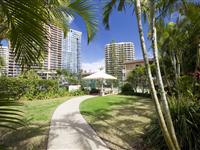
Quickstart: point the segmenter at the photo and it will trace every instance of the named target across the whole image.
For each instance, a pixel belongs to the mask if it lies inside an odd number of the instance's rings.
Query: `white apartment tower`
[[[7,76],[8,72],[9,67],[8,69],[9,59],[9,51],[8,47],[4,46],[1,46],[0,49],[0,55],[3,59],[5,64],[4,65],[1,69],[1,73],[6,74]]]
[[[80,59],[81,41],[81,37],[82,33],[78,31],[71,29],[70,29],[66,37],[65,38],[63,34],[62,49],[62,60],[61,67],[62,69],[66,69],[72,73],[79,73],[80,71]]]
[[[126,62],[133,61],[134,59],[135,54],[134,45],[132,42],[122,42],[118,43],[111,43],[106,45],[105,48],[105,57],[106,73],[110,74],[118,78],[119,81],[122,81],[123,79],[123,64]]]

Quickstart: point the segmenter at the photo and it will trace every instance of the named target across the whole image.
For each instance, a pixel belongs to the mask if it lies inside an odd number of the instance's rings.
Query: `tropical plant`
[[[15,106],[19,106],[20,104],[16,102],[23,94],[22,94],[24,91],[23,81],[16,79],[4,77],[0,77],[0,116],[0,127],[4,127],[8,128],[15,129],[16,126],[14,125],[23,125],[25,124],[23,120],[23,112],[16,108],[18,107]],[[13,107],[14,105],[15,107]]]
[[[16,125],[19,126],[24,126],[25,124],[23,116],[23,112],[15,106],[20,106],[20,104],[15,101],[11,100],[10,101],[2,99],[0,99],[0,128],[5,128],[16,129]]]
[[[158,46],[160,53],[163,72],[167,85],[170,90],[172,94],[179,96],[182,92],[177,89],[179,89],[177,83],[180,83],[178,78],[181,78],[181,75],[187,75],[192,73],[199,68],[199,38],[200,24],[199,20],[200,16],[200,8],[198,3],[184,3],[187,7],[183,9],[179,12],[179,16],[176,22],[170,22],[166,24],[162,21],[160,21],[156,24],[158,31]]]
[[[174,126],[177,133],[177,137],[180,144],[180,148],[186,150],[196,150],[200,149],[200,130],[199,132],[200,124],[200,105],[199,101],[197,101],[195,97],[188,96],[184,96],[177,100],[175,97],[170,98],[169,105],[170,111],[171,113]],[[153,118],[151,123],[146,129],[146,133],[144,139],[145,139],[145,143],[147,143],[149,149],[154,149],[154,148],[163,150],[167,149],[167,145],[166,145],[161,131],[159,127],[159,122],[157,118]]]
[[[121,94],[126,95],[133,95],[134,93],[134,91],[132,85],[128,83],[124,84],[121,88]]]

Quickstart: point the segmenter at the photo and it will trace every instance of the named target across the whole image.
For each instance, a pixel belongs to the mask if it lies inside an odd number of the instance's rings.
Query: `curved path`
[[[81,97],[76,97],[69,100],[60,105],[55,111],[52,117],[49,134],[47,150],[108,150],[105,143],[99,138],[95,132],[88,124],[85,120],[80,113],[79,108],[80,103],[85,100],[94,96],[79,96]]]

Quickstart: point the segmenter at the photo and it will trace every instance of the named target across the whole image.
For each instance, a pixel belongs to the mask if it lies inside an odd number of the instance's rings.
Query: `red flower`
[[[194,74],[195,78],[198,80],[200,80],[200,71],[196,71]]]

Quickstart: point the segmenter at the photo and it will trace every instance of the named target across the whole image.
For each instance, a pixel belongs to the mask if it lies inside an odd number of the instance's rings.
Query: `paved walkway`
[[[79,104],[83,101],[89,98],[94,97],[92,96],[82,96],[74,98],[73,98],[60,105],[55,111],[52,117],[49,134],[48,145],[47,150],[108,150],[108,149],[103,141],[99,138],[95,132],[88,124],[85,120],[80,113],[79,108]]]

